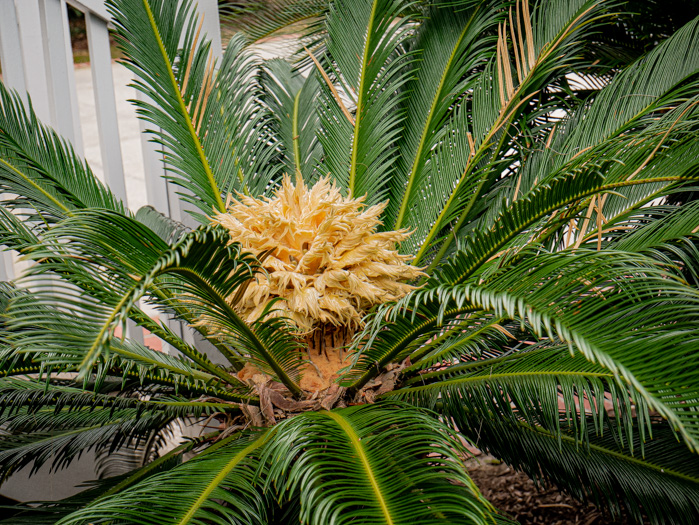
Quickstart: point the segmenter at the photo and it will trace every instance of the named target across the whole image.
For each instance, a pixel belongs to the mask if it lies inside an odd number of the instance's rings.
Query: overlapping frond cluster
[[[289,177],[285,177],[281,187],[273,198],[258,199],[240,195],[239,200],[232,199],[227,212],[215,215],[214,221],[228,229],[232,239],[256,255],[269,253],[262,263],[268,275],[260,274],[255,282],[251,283],[237,306],[244,317],[251,322],[259,318],[270,299],[281,298],[274,307],[297,323],[302,330],[309,331],[320,325],[344,326],[354,330],[361,325],[364,314],[372,306],[400,298],[414,287],[404,282],[421,276],[421,270],[406,263],[407,256],[400,255],[394,247],[409,236],[408,230],[377,232],[384,203],[366,208],[362,199],[345,198],[338,188],[325,177],[309,189],[300,179],[294,185]]]

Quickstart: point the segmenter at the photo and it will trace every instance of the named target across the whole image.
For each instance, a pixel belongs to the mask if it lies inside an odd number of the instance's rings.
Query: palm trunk
[[[355,332],[344,325],[338,327],[328,324],[317,326],[310,334],[305,337],[306,358],[311,360],[303,368],[303,375],[300,385],[302,389],[313,392],[321,391],[329,387],[338,376],[338,371],[348,365],[344,360],[347,355],[345,347],[349,345]]]

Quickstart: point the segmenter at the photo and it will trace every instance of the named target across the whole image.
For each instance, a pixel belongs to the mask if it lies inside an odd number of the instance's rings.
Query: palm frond
[[[273,118],[260,101],[262,94],[261,85],[256,81],[261,65],[260,60],[246,46],[245,39],[236,34],[228,43],[223,58],[211,84],[211,91],[203,103],[205,107],[196,117],[198,121],[197,134],[202,137],[202,146],[209,160],[217,182],[224,195],[237,192],[256,196],[271,192],[274,181],[281,179],[281,166],[278,160],[278,138],[273,128]],[[208,208],[207,216],[212,212]]]
[[[327,100],[321,112],[322,129],[321,138],[327,157],[325,161],[327,169],[340,185],[346,188],[348,195],[355,198],[365,196],[368,206],[385,200],[396,154],[393,144],[399,135],[403,114],[400,105],[404,95],[402,90],[410,76],[410,63],[415,59],[412,53],[402,48],[409,35],[411,18],[401,0],[354,0],[331,5],[327,18],[329,77],[338,79],[345,93],[356,104],[356,111],[349,126],[335,99],[328,99],[327,89],[322,90]]]
[[[156,128],[150,131],[166,151],[168,169],[172,180],[187,190],[183,196],[199,208],[203,214],[226,211],[222,193],[245,188],[245,178],[265,177],[265,173],[249,173],[266,164],[265,140],[250,139],[248,135],[263,131],[265,117],[254,102],[257,87],[246,81],[258,65],[242,51],[242,41],[236,40],[229,46],[217,72],[209,41],[200,40],[198,20],[193,16],[193,3],[189,0],[179,3],[162,0],[148,0],[141,2],[109,1],[108,8],[113,16],[119,45],[126,56],[124,64],[139,77],[134,86],[151,100],[135,102],[140,116]],[[257,152],[257,161],[249,165]],[[248,186],[261,186],[259,182]]]
[[[537,18],[537,35],[534,39],[532,18],[529,14],[528,2],[517,3],[516,21],[499,25],[496,55],[484,69],[474,89],[470,103],[471,154],[458,179],[452,182],[449,192],[441,197],[443,202],[436,217],[422,217],[432,226],[425,238],[418,241],[421,246],[415,257],[415,263],[421,262],[442,230],[450,224],[457,233],[473,216],[474,207],[497,179],[501,171],[497,163],[491,167],[487,161],[480,165],[485,156],[495,159],[509,156],[506,152],[513,147],[507,140],[507,131],[517,117],[523,113],[529,102],[542,88],[573,69],[578,60],[578,51],[584,36],[594,31],[595,23],[605,8],[603,2],[578,0],[574,2],[542,2],[533,17],[541,13],[546,14]],[[440,261],[453,240],[453,236],[445,236],[435,260]],[[470,196],[463,199],[463,186],[471,187],[474,180],[478,181]],[[511,61],[510,49],[517,60]]]
[[[530,242],[533,236],[530,228],[544,218],[566,206],[584,201],[589,197],[636,187],[641,188],[641,195],[631,200],[635,206],[643,202],[643,198],[673,183],[684,180],[695,180],[699,175],[696,157],[697,145],[688,129],[696,118],[694,109],[686,127],[677,125],[677,119],[685,116],[686,105],[670,112],[634,137],[619,137],[581,154],[547,177],[545,181],[534,186],[525,196],[510,203],[503,203],[501,209],[486,231],[475,229],[462,241],[464,249],[440,268],[438,281],[455,283],[462,282],[499,254],[506,252],[509,243],[521,235]],[[578,229],[586,232],[594,227],[589,217],[581,218]],[[674,137],[666,148],[660,149],[667,137]]]
[[[306,31],[311,27],[317,26],[322,27],[322,18],[327,12],[330,2],[326,0],[275,0],[266,2],[248,1],[223,4],[220,9],[223,18],[235,24],[251,41],[258,41],[274,35],[288,31],[298,30],[300,25]]]
[[[109,355],[105,362],[93,370],[98,384],[108,376],[117,375],[123,378],[132,375],[142,382],[146,380],[167,384],[178,388],[207,390],[224,399],[248,402],[255,399],[247,388],[225,371],[216,369],[212,363],[199,353],[199,359],[191,360],[183,357],[175,356],[154,350],[132,340],[114,338],[107,348]],[[36,360],[49,365],[53,369],[67,361],[54,356],[55,362],[49,358]],[[211,369],[209,373],[201,370]],[[231,385],[231,389],[223,385]]]
[[[656,115],[695,95],[699,69],[699,56],[697,38],[699,31],[699,17],[686,25],[652,51],[614,78],[610,85],[603,89],[586,110],[584,120],[580,120],[570,132],[564,152],[569,157],[598,143],[602,140],[639,125]]]
[[[8,208],[0,208],[0,245],[9,250],[14,250],[20,253],[25,253],[32,250],[36,246],[41,244],[39,238],[35,229],[36,225],[16,215]]]
[[[50,232],[47,244],[55,248],[46,255],[56,260],[33,267],[28,277],[37,287],[37,294],[17,298],[14,302],[16,311],[10,310],[7,315],[14,318],[12,330],[22,330],[21,351],[38,352],[44,362],[52,358],[48,348],[65,349],[65,358],[74,363],[81,374],[86,374],[103,354],[107,353],[116,328],[124,325],[133,306],[154,284],[158,276],[187,267],[192,271],[204,264],[220,269],[219,283],[229,294],[243,280],[251,278],[252,262],[233,254],[227,246],[228,238],[224,231],[208,228],[191,232],[170,248],[152,232],[131,218],[106,212],[81,212]],[[64,340],[59,343],[53,332],[64,323]],[[76,258],[92,262],[76,268]],[[54,278],[55,272],[71,278],[59,281]],[[70,238],[70,248],[57,246]],[[33,331],[32,337],[26,331],[30,326]],[[73,287],[76,282],[80,283],[80,290]],[[201,250],[207,252],[204,258]]]
[[[253,257],[242,253],[236,245],[229,245],[230,240],[226,231],[214,226],[191,231],[170,247],[139,223],[116,214],[96,212],[82,212],[51,231],[51,238],[65,247],[60,261],[36,266],[29,276],[37,287],[37,293],[30,297],[16,299],[10,313],[14,330],[25,330],[17,342],[20,351],[33,353],[42,362],[73,363],[81,374],[87,374],[103,355],[107,355],[114,340],[114,330],[124,324],[135,302],[150,291],[153,300],[162,300],[168,307],[177,297],[192,319],[205,323],[209,329],[238,347],[241,354],[251,354],[254,360],[294,388],[294,384],[287,374],[294,371],[298,365],[294,335],[281,319],[263,319],[251,327],[242,321],[228,301],[228,297],[253,276],[258,264]],[[70,275],[69,281],[57,282],[48,271]],[[81,282],[81,289],[91,291],[91,297],[73,288],[75,281]],[[74,263],[75,258],[90,262],[77,270]],[[56,315],[55,307],[48,309],[46,305],[59,306],[63,311]],[[166,279],[169,274],[177,278]]]
[[[209,414],[213,411],[237,410],[237,405],[223,402],[195,402],[181,396],[170,394],[163,395],[154,389],[149,390],[149,399],[128,396],[129,392],[125,392],[123,397],[81,389],[74,385],[64,385],[48,383],[44,380],[33,379],[3,378],[0,384],[0,424],[6,425],[5,429],[9,430],[22,429],[27,417],[40,413],[45,414],[52,412],[48,408],[53,408],[53,415],[58,416],[63,413],[94,412],[102,410],[115,411],[127,408],[136,408],[138,415],[153,412],[160,412],[172,419],[187,417],[195,411],[194,415]],[[60,417],[56,417],[52,423],[63,427],[73,425],[59,423]],[[43,429],[36,424],[35,429]],[[71,416],[66,416],[69,422]]]
[[[500,355],[506,351],[506,344],[516,338],[511,332],[516,332],[519,324],[517,320],[507,323],[505,319],[489,314],[475,313],[452,319],[423,336],[415,340],[410,346],[417,349],[409,355],[412,364],[404,369],[403,373],[407,376],[432,367],[441,368],[446,364],[480,359]]]
[[[259,450],[269,438],[269,432],[238,435],[223,440],[193,459],[166,472],[151,476],[124,490],[96,501],[60,520],[57,524],[64,525],[94,523],[116,520],[132,523],[160,525],[164,516],[172,524],[204,524],[214,520],[219,523],[246,524],[265,524],[264,498],[255,483],[259,464]]]
[[[386,222],[394,222],[393,230],[412,224],[419,229],[412,237],[414,245],[428,233],[420,230],[424,222],[418,219],[425,213],[424,207],[442,203],[442,199],[434,197],[448,193],[447,186],[453,182],[446,174],[436,172],[431,158],[435,147],[443,141],[451,128],[449,119],[459,98],[472,89],[479,72],[493,54],[494,36],[487,36],[493,32],[499,19],[503,17],[503,12],[486,2],[475,4],[466,10],[437,5],[428,11],[428,20],[420,24],[413,50],[420,58],[412,78],[406,86],[408,93],[404,131],[399,142],[401,154],[398,159],[398,167],[391,181],[393,188],[386,212]],[[462,125],[459,132],[466,133]],[[408,253],[417,251],[409,248]]]
[[[458,455],[465,452],[459,441],[440,423],[425,413],[407,406],[386,404],[355,407],[335,411],[303,414],[276,425],[277,432],[266,450],[265,459],[271,462],[269,480],[290,493],[301,491],[301,521],[314,525],[355,523],[358,519],[367,524],[405,523],[409,520],[427,524],[464,522],[487,523],[493,511],[471,482]]]
[[[226,372],[216,367],[200,354],[198,359],[193,361],[201,366],[199,368],[187,359],[158,352],[131,340],[122,340],[114,339],[109,348],[111,353],[108,359],[93,370],[93,374],[89,378],[93,384],[90,388],[99,392],[104,383],[120,377],[125,390],[135,379],[139,385],[148,384],[163,385],[172,388],[174,392],[188,395],[213,397],[224,400],[257,404],[257,398],[251,395],[249,388],[242,385]],[[72,373],[76,367],[59,359],[51,361],[50,356],[45,360],[34,358],[33,354],[18,352],[16,347],[11,344],[11,339],[21,338],[22,330],[0,332],[0,378],[10,378],[18,376],[45,376],[48,381],[65,373]],[[61,321],[69,329],[72,319],[65,316],[60,312],[47,308],[44,313],[55,317],[60,326]],[[30,325],[26,329],[31,334],[36,328]],[[203,372],[200,368],[209,369],[212,373]],[[199,354],[193,348],[187,347],[193,352]]]
[[[106,479],[86,483],[87,489],[66,499],[57,501],[33,501],[10,507],[0,507],[12,513],[12,517],[0,522],[15,525],[53,525],[66,516],[99,499],[107,497],[139,481],[163,471],[169,470],[182,463],[184,454],[203,445],[214,436],[206,435],[199,438],[192,439],[183,444],[178,446],[144,466],[127,475],[116,476]]]
[[[438,372],[413,379],[410,386],[387,394],[386,398],[408,402],[414,405],[434,409],[438,403],[443,414],[464,412],[490,418],[496,413],[501,420],[523,421],[533,426],[539,426],[555,434],[561,434],[563,428],[583,440],[588,438],[588,424],[592,424],[596,434],[601,433],[607,410],[613,409],[616,416],[618,438],[632,440],[634,436],[626,434],[633,428],[635,418],[642,422],[649,419],[643,399],[614,378],[614,374],[600,365],[589,361],[581,354],[570,355],[566,345],[549,343],[493,359],[485,359],[450,367]],[[641,448],[648,429],[641,426],[635,430],[641,432]]]
[[[699,281],[699,276],[696,271],[699,267],[699,253],[697,246],[696,223],[699,216],[699,203],[693,202],[680,207],[665,207],[658,209],[649,217],[646,210],[642,209],[634,214],[627,214],[627,220],[614,225],[622,232],[613,238],[609,245],[618,250],[640,252],[655,258],[664,264],[677,266],[687,280],[692,282],[696,285]],[[622,230],[619,226],[627,224],[628,230]],[[641,220],[645,222],[640,225]]]
[[[35,461],[32,474],[49,460],[53,460],[53,469],[63,468],[83,452],[94,447],[112,454],[124,449],[134,448],[169,430],[169,423],[182,418],[207,416],[216,413],[239,414],[238,406],[232,403],[195,401],[169,393],[161,393],[155,388],[123,392],[116,396],[84,390],[73,385],[64,385],[33,379],[4,378],[0,384],[0,419],[4,443],[0,457],[0,469],[3,475]]]
[[[503,459],[515,468],[523,470],[540,482],[551,481],[581,501],[588,501],[607,508],[617,517],[623,507],[636,523],[644,523],[643,513],[647,516],[652,524],[664,524],[681,525],[692,521],[699,510],[699,462],[697,455],[678,442],[671,428],[664,422],[654,421],[651,427],[653,438],[646,441],[641,448],[641,432],[634,432],[634,441],[620,441],[614,429],[617,423],[606,419],[603,433],[595,435],[592,424],[588,424],[589,436],[581,443],[575,432],[560,435],[526,424],[472,417],[459,419],[455,422],[465,434],[478,439],[478,446]]]
[[[309,74],[306,79],[287,62],[280,59],[266,61],[261,80],[265,92],[264,100],[275,120],[277,133],[284,156],[284,163],[288,174],[300,173],[308,185],[312,184],[318,176],[315,169],[322,152],[317,136],[319,121],[314,102],[320,94],[316,74]]]
[[[40,122],[31,107],[25,108],[19,96],[0,83],[0,191],[5,194],[2,199],[3,213],[8,213],[13,210],[25,216],[27,220],[38,220],[42,228],[45,222],[53,222],[69,215],[76,209],[92,207],[124,212],[124,206],[111,192],[100,183],[86,164],[74,151],[72,147],[54,131]]]
[[[51,461],[52,469],[58,470],[66,467],[77,457],[94,447],[110,443],[115,449],[148,437],[152,432],[160,430],[172,420],[166,413],[158,412],[139,414],[139,408],[124,408],[115,410],[87,411],[77,411],[62,413],[57,418],[52,410],[30,414],[19,413],[5,424],[19,433],[13,433],[3,430],[0,448],[0,470],[3,476],[30,464],[34,472],[46,462]]]
[[[175,242],[191,229],[187,226],[171,218],[160,212],[151,206],[142,206],[136,213],[134,217],[137,221],[143,224],[169,245]]]
[[[552,338],[557,336],[568,343],[571,353],[580,352],[589,360],[598,363],[630,386],[651,408],[662,414],[685,439],[690,449],[698,446],[694,404],[699,394],[687,374],[697,356],[691,349],[696,342],[694,326],[699,298],[695,290],[680,282],[673,273],[660,268],[654,260],[641,255],[614,251],[578,251],[574,254],[565,252],[522,259],[518,265],[503,269],[485,282],[473,282],[456,288],[446,287],[418,291],[404,304],[418,304],[421,296],[432,304],[438,319],[451,317],[450,310],[467,305],[494,311],[497,316],[526,319],[538,334]],[[392,348],[379,345],[376,350],[364,349],[359,361],[383,364],[381,355]],[[654,358],[659,353],[663,355],[662,361]],[[669,384],[681,385],[674,389]]]
[[[197,21],[193,15],[192,2],[174,3],[161,0],[146,0],[142,2],[126,2],[117,0],[108,3],[107,7],[113,18],[120,48],[128,58],[123,62],[138,78],[134,86],[150,98],[152,102],[137,102],[140,116],[162,130],[155,135],[159,141],[170,150],[168,165],[199,199],[204,213],[214,210],[225,211],[220,188],[202,146],[201,138],[197,135],[194,113],[205,101],[205,95],[213,73],[210,43],[198,43]]]

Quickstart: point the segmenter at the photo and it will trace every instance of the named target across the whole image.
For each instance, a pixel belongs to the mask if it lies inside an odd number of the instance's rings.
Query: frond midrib
[[[609,449],[597,444],[592,443],[588,443],[587,447],[600,453],[653,470],[658,473],[671,476],[695,484],[699,484],[699,479],[677,471],[665,468],[643,460],[633,456],[629,456]],[[539,429],[530,425],[523,423],[517,423],[517,425],[550,439],[555,440],[558,444],[559,440],[566,441],[576,446],[580,445],[580,441],[569,435],[563,434],[557,436],[543,429]]]
[[[379,0],[374,0],[369,19],[369,23],[360,73],[360,82],[358,90],[357,109],[356,113],[352,146],[352,151],[348,187],[350,197],[356,197],[354,194],[357,166],[358,154],[358,142],[363,105],[364,91],[364,86],[366,79],[366,72],[368,65],[371,42],[377,7]]]
[[[387,525],[395,525],[387,503],[384,497],[378,482],[374,475],[372,467],[359,438],[349,422],[338,413],[333,411],[327,413],[328,417],[334,420],[347,436],[352,447],[355,450],[365,472],[370,485],[378,502]]]
[[[8,162],[4,159],[0,157],[0,162],[17,175],[23,179],[29,184],[46,197],[52,202],[67,215],[70,216],[72,213],[67,207],[52,195],[46,190],[37,184],[32,179],[22,172],[16,167]]]
[[[609,372],[590,372],[570,371],[541,370],[537,371],[499,373],[450,379],[433,384],[397,390],[382,395],[388,397],[393,395],[415,393],[438,388],[448,388],[455,385],[461,385],[486,382],[502,379],[512,379],[522,377],[548,376],[559,377],[602,378],[613,379],[614,375]],[[486,361],[482,366],[488,366]]]
[[[223,481],[234,468],[251,453],[262,446],[266,441],[270,432],[271,431],[267,431],[249,445],[236,454],[214,478],[205,488],[198,498],[192,504],[187,512],[178,523],[178,525],[185,525],[189,524],[194,515],[202,506],[213,492]]]
[[[221,197],[221,193],[216,182],[212,171],[207,159],[191,118],[185,104],[183,95],[174,75],[174,70],[161,36],[158,26],[151,8],[149,0],[142,0],[148,16],[150,25],[156,38],[160,52],[165,63],[168,73],[169,79],[176,94],[179,108],[187,125],[188,131],[194,143],[201,163],[204,169],[218,207],[220,212],[225,212],[226,208],[224,203]]]
[[[414,161],[409,176],[407,187],[400,207],[398,216],[393,229],[398,230],[402,225],[404,217],[406,213],[413,185],[418,171],[418,167],[423,155],[423,149],[429,135],[429,128],[431,123],[435,116],[435,111],[437,106],[443,95],[442,91],[452,64],[456,56],[457,51],[471,25],[474,21],[481,6],[478,6],[460,34],[459,38],[453,48],[448,61],[444,68],[439,84],[432,101],[425,124],[423,128],[420,140]]]

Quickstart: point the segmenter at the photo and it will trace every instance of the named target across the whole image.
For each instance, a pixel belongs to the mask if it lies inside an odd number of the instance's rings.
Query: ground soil
[[[590,504],[584,504],[561,492],[556,487],[538,488],[532,480],[524,474],[516,471],[491,456],[481,455],[467,461],[470,475],[485,497],[500,511],[524,525],[634,525],[636,522],[624,516],[614,519],[605,511],[601,510]]]

